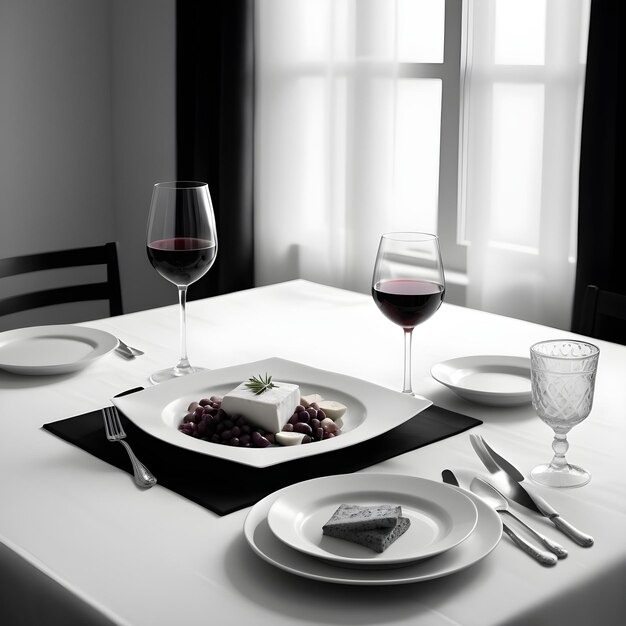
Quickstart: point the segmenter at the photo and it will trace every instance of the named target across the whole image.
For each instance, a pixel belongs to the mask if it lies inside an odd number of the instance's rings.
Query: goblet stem
[[[569,447],[566,434],[561,433],[561,434],[556,433],[553,439],[552,448],[554,452],[554,456],[550,464],[551,468],[558,471],[562,471],[568,467],[568,463],[565,456]]]
[[[183,374],[191,368],[188,358],[187,351],[186,315],[186,300],[187,286],[178,286],[180,320],[180,359],[175,368],[177,374]]]
[[[405,327],[404,332],[404,378],[403,393],[405,393],[413,395],[411,377],[411,361],[412,339],[412,328],[406,329]]]

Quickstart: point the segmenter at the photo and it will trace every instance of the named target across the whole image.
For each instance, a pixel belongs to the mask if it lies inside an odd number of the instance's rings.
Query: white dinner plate
[[[459,490],[445,484],[412,476],[358,473],[312,479],[283,489],[281,495],[275,499],[267,515],[267,522],[274,535],[290,547],[315,557],[352,567],[387,567],[403,566],[409,562],[434,556],[452,548],[466,539],[474,530],[477,520],[477,510],[472,500]],[[381,553],[349,541],[324,535],[321,528],[341,504],[353,504],[361,506],[374,506],[384,504],[401,507],[403,517],[410,519],[410,525],[406,532]]]
[[[482,355],[456,358],[436,364],[431,369],[432,376],[439,382],[453,390],[461,397],[478,403],[499,406],[511,406],[524,404],[531,401],[530,358],[499,355]]]
[[[109,333],[96,329],[71,325],[50,325],[17,329],[0,333],[0,368],[17,374],[30,375],[54,375],[77,371],[87,366],[97,359],[115,349],[118,343],[117,339]]]
[[[113,403],[134,423],[146,432],[167,443],[203,454],[257,467],[265,467],[288,461],[344,448],[380,435],[403,423],[431,405],[430,401],[391,390],[358,379],[278,358],[269,359],[215,370],[209,370],[165,382],[130,395],[112,399]],[[347,407],[340,435],[330,439],[301,445],[283,446],[275,445],[264,448],[242,448],[212,443],[183,434],[178,429],[190,403],[212,395],[223,395],[253,376],[267,374],[275,380],[298,384],[303,395],[318,393],[326,399],[339,401]]]
[[[363,585],[394,585],[418,582],[446,576],[470,567],[488,555],[499,542],[502,532],[501,520],[496,512],[475,495],[467,492],[467,497],[471,499],[476,507],[478,514],[476,527],[467,539],[456,546],[432,558],[411,562],[403,567],[390,569],[363,568],[359,569],[344,567],[331,562],[309,556],[288,546],[274,536],[267,522],[267,515],[275,499],[281,496],[283,490],[279,490],[260,501],[249,511],[244,524],[244,535],[252,550],[261,558],[272,565],[290,573],[310,579],[340,584]]]

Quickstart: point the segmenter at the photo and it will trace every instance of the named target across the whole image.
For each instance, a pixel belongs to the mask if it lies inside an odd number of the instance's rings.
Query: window
[[[434,230],[439,234],[446,271],[448,301],[558,325],[569,315],[550,309],[548,280],[563,284],[559,304],[568,299],[575,229],[576,181],[588,0],[352,0],[257,0],[255,199],[256,283],[263,284],[299,277],[368,293],[379,234],[394,230]]]

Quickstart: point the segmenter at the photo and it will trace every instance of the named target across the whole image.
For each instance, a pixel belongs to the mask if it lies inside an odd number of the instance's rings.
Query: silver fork
[[[125,448],[130,458],[133,467],[134,479],[137,485],[141,487],[148,488],[154,486],[157,482],[156,478],[152,474],[137,458],[129,445],[125,440],[126,434],[122,426],[116,407],[112,406],[103,409],[105,431],[107,439],[112,442],[120,442]]]

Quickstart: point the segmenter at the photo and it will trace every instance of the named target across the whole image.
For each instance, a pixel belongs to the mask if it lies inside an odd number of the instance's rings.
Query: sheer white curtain
[[[462,97],[462,126],[463,184],[459,235],[467,244],[468,306],[568,329],[570,324],[574,285],[576,247],[579,149],[589,9],[588,0],[475,0],[467,4],[467,37],[464,90]]]
[[[265,284],[298,277],[368,293],[379,234],[393,230],[422,230],[442,233],[442,223],[459,219],[448,246],[457,246],[454,276],[467,277],[467,305],[562,327],[568,327],[573,287],[577,167],[588,0],[472,0],[462,4],[459,0],[256,0],[255,237],[256,284]],[[453,167],[443,158],[449,121],[442,124],[442,112],[449,105],[444,66],[455,60],[444,58],[444,20],[464,6],[464,29],[445,28],[445,36],[458,38],[464,50],[461,60],[461,100],[455,102]]]
[[[441,80],[399,81],[399,15],[403,2],[372,0],[261,0],[257,1],[255,197],[255,248],[257,285],[296,277],[368,292],[380,233],[393,230],[436,230]],[[431,44],[441,52],[443,39]]]

